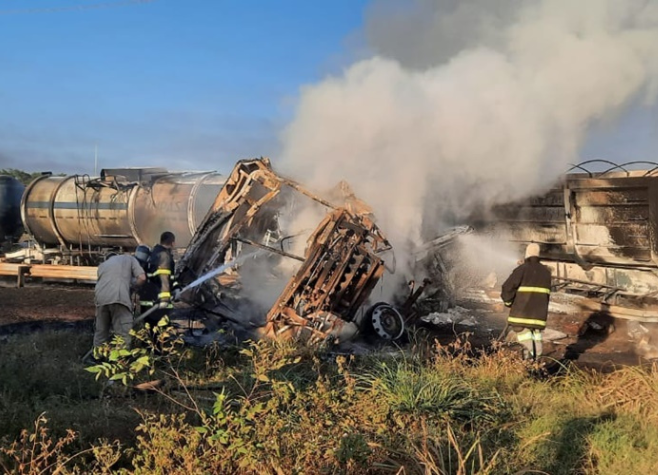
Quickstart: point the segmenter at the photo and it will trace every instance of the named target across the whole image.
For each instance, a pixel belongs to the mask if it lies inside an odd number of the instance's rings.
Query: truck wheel
[[[399,311],[389,304],[385,303],[380,303],[373,306],[369,311],[370,317],[370,322],[376,334],[382,338],[388,340],[395,340],[399,338],[403,335],[405,327],[404,320]]]

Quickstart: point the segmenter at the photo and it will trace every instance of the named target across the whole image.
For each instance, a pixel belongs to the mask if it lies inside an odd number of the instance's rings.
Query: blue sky
[[[250,0],[157,0],[139,3],[86,0],[0,0],[0,168],[19,168],[31,171],[48,169],[56,172],[87,173],[94,171],[94,149],[98,145],[99,166],[165,166],[171,169],[215,169],[228,171],[236,159],[277,153],[279,131],[292,116],[299,86],[317,81],[350,60],[354,48],[350,45],[362,25],[365,0],[343,0],[321,3],[299,0],[262,1]],[[104,8],[64,9],[60,7],[107,4]]]
[[[329,2],[294,0],[155,0],[139,2],[124,0],[0,0],[0,168],[76,173],[94,173],[94,150],[98,146],[99,167],[164,166],[172,170],[192,169],[228,172],[237,159],[263,155],[277,158],[279,132],[292,117],[299,89],[341,69],[367,50],[361,35],[368,0],[336,0]],[[582,158],[605,158],[617,161],[658,160],[658,115],[655,109],[633,108],[617,122],[601,124],[593,131],[581,154]]]

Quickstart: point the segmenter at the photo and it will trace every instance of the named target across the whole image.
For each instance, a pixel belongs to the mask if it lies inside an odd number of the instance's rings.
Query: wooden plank
[[[55,279],[70,279],[90,281],[96,281],[97,277],[97,267],[87,266],[54,265],[50,264],[31,264],[31,265],[0,262],[0,275],[11,276],[17,276],[17,279],[22,274],[28,277],[33,277]]]
[[[649,206],[640,206],[614,205],[602,207],[593,207],[585,206],[577,208],[577,222],[580,224],[600,224],[609,225],[625,223],[632,224],[644,223],[649,221]]]
[[[17,264],[2,262],[0,262],[0,275],[11,276],[17,276],[21,267],[25,264]]]
[[[623,246],[609,247],[581,245],[576,244],[576,249],[578,253],[586,262],[593,263],[608,264],[606,265],[615,264],[629,266],[635,266],[642,265],[654,267],[655,265],[651,260],[651,252],[649,248],[641,247],[629,247]]]
[[[553,243],[557,243],[561,244],[566,243],[566,227],[564,224],[560,225],[555,224],[551,225],[547,224],[519,223],[508,222],[498,226],[495,225],[491,228],[494,232],[499,231],[505,238],[517,241],[530,242]]]
[[[644,223],[638,224],[614,225],[575,224],[576,236],[576,245],[584,245],[606,247],[620,246],[650,248],[651,242],[650,227]]]
[[[526,201],[530,206],[551,207],[564,207],[564,200],[563,187],[558,187],[560,188],[555,188],[543,195],[531,197]]]
[[[529,222],[544,223],[556,223],[564,225],[565,219],[565,212],[563,207],[535,207],[525,206],[496,210],[495,216],[497,221]]]
[[[579,190],[575,195],[575,202],[577,206],[612,206],[616,205],[637,206],[648,206],[648,190],[644,188],[642,189],[631,189],[610,191],[608,190]]]
[[[96,281],[97,277],[97,267],[89,266],[52,265],[44,264],[31,265],[29,276],[34,277],[58,279],[70,279]]]

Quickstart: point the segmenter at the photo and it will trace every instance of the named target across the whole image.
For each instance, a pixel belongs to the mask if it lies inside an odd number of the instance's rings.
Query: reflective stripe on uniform
[[[156,305],[160,305],[161,304],[157,302],[147,301],[141,301],[140,300],[139,305],[143,307],[152,307]],[[165,307],[159,307],[162,308],[172,309],[174,308],[173,304],[169,303],[167,303]]]
[[[550,288],[534,287],[533,287],[522,286],[517,289],[517,292],[521,292],[538,293],[550,294],[551,292]]]
[[[172,273],[170,269],[162,268],[158,268],[158,269],[150,275],[153,276],[153,277],[161,275],[171,275]]]
[[[508,319],[507,319],[509,323],[523,325],[528,325],[526,324],[544,327],[546,326],[546,322],[542,320],[534,319],[521,318],[509,316]]]
[[[158,299],[162,299],[169,298],[171,297],[171,293],[169,292],[162,292],[158,294]]]

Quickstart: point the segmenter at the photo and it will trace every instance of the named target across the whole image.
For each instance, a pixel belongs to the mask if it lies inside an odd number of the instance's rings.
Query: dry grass
[[[570,369],[555,377],[537,378],[535,369],[502,348],[475,356],[465,341],[445,348],[418,339],[410,351],[395,357],[347,358],[315,353],[290,344],[266,343],[227,349],[186,350],[159,359],[157,376],[169,383],[147,395],[136,395],[126,389],[100,395],[103,384],[82,369],[79,359],[89,345],[89,337],[67,332],[14,337],[0,348],[0,379],[4,384],[0,393],[0,468],[13,473],[90,473],[350,473],[487,474],[502,473],[650,473],[658,467],[658,395],[658,371],[655,366],[624,368],[606,375]]]

